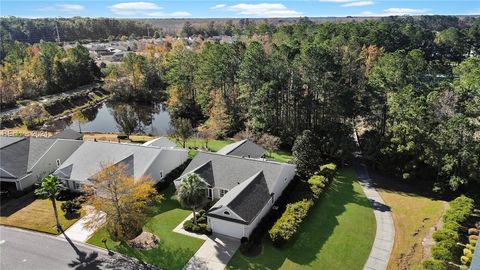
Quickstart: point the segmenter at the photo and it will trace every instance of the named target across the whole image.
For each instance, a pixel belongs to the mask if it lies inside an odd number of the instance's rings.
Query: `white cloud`
[[[356,1],[354,0],[319,0],[319,2],[323,2],[336,3],[346,3]]]
[[[218,4],[210,8],[212,10],[217,9],[221,9],[226,7],[228,5],[224,4]]]
[[[260,17],[299,17],[304,15],[302,13],[288,8],[284,5],[279,3],[270,3],[248,4],[243,3],[239,4],[230,6],[224,5],[222,6],[217,4],[216,9],[221,9],[237,13],[239,15],[251,16]]]
[[[414,15],[430,15],[432,14],[430,9],[422,9],[402,8],[390,8],[383,11],[385,12],[382,13],[376,13],[368,11],[362,12],[360,16],[393,16]]]
[[[188,12],[183,11],[179,11],[168,13],[163,12],[159,11],[160,12],[155,12],[147,13],[146,15],[150,17],[154,17],[171,18],[182,18],[189,17],[192,15]]]
[[[391,16],[402,15],[420,15],[427,14],[432,10],[428,9],[421,9],[403,8],[390,8],[385,10],[385,12]]]
[[[43,7],[38,9],[40,11],[53,11],[72,12],[79,12],[84,10],[85,8],[84,6],[77,4],[57,4],[59,5],[55,5]]]
[[[159,10],[163,8],[159,6],[155,3],[151,2],[122,2],[124,3],[119,3],[109,7],[112,12],[118,15],[130,16],[133,15],[142,15],[149,11],[154,10]]]
[[[350,2],[342,5],[342,7],[357,7],[373,5],[375,3],[372,1],[358,1],[354,2]]]

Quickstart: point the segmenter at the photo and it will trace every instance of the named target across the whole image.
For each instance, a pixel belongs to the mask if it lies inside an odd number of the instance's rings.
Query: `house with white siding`
[[[206,191],[208,199],[216,202],[207,212],[207,223],[213,232],[237,238],[249,237],[253,230],[261,220],[270,210],[285,188],[295,176],[295,165],[231,155],[205,152],[199,152],[192,160],[179,178],[174,181],[176,188],[180,186],[183,178],[190,173],[195,173],[204,181],[208,187]]]

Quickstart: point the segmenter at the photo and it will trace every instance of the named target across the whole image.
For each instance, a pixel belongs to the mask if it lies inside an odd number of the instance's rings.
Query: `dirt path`
[[[422,241],[423,251],[423,260],[424,260],[431,257],[431,248],[435,242],[433,238],[433,233],[439,229],[443,227],[443,213],[439,220],[435,223],[435,225],[430,228],[427,234],[423,239]],[[444,209],[444,213],[448,208],[449,206],[447,202],[443,202]]]

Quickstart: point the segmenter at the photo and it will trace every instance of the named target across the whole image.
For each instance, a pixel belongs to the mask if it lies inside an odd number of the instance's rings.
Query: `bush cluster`
[[[71,216],[78,215],[78,211],[80,210],[82,206],[80,201],[76,199],[72,199],[74,200],[69,200],[64,202],[61,204],[61,208],[66,216]]]
[[[279,246],[287,242],[293,237],[301,223],[307,215],[310,208],[313,204],[313,201],[304,199],[304,200],[294,203],[288,204],[284,213],[283,214],[269,231],[269,235],[274,245]]]
[[[443,228],[437,231],[433,235],[433,237],[436,242],[432,249],[432,254],[433,260],[428,260],[424,261],[423,265],[425,269],[436,270],[448,269],[448,262],[454,259],[455,250],[457,246],[457,241],[459,241],[459,234],[460,224],[464,223],[469,216],[473,213],[474,205],[474,200],[462,195],[449,203],[450,207],[443,217],[444,224]],[[463,255],[460,259],[463,264],[468,264],[471,260],[471,249],[475,246],[470,243],[463,251]]]
[[[202,210],[196,213],[197,223],[198,224],[194,224],[193,219],[188,220],[183,224],[183,228],[187,231],[209,235],[212,233],[212,229],[208,228],[206,216],[206,210]]]

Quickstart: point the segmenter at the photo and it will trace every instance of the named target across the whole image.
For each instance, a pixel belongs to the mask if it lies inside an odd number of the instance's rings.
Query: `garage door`
[[[236,223],[223,220],[210,217],[209,220],[210,227],[211,227],[213,232],[237,238],[242,238],[244,235],[244,225]]]

